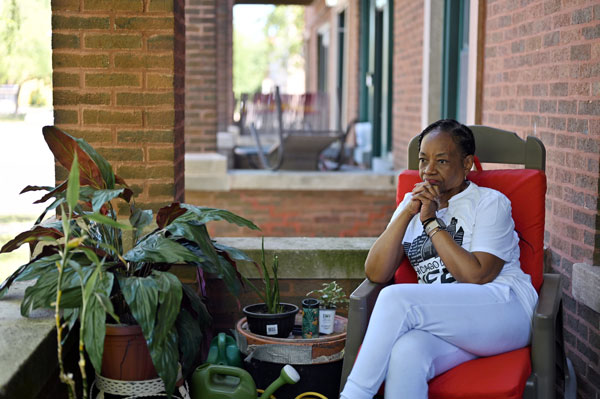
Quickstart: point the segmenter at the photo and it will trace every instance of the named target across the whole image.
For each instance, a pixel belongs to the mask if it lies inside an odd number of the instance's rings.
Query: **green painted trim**
[[[342,129],[343,99],[343,93],[345,78],[344,80],[345,48],[345,43],[347,39],[346,30],[347,32],[347,18],[346,11],[344,10],[337,14],[338,24],[338,28],[337,35],[338,41],[337,68],[336,96],[337,108],[336,123],[338,129]],[[343,21],[343,28],[341,25]]]
[[[359,112],[358,116],[360,121],[368,121],[368,89],[366,85],[366,78],[368,70],[369,52],[369,32],[370,28],[369,19],[369,0],[361,0],[360,5],[360,20],[359,65],[358,81],[359,97]]]
[[[392,152],[393,148],[393,120],[392,116],[393,112],[393,81],[394,71],[393,67],[394,51],[394,0],[388,0],[389,23],[388,28],[389,28],[388,37],[389,37],[388,44],[388,87],[387,116],[387,138],[386,142],[387,144],[386,148],[387,152]]]
[[[443,63],[442,91],[441,118],[456,118],[457,116],[458,77],[459,67],[459,42],[460,34],[462,0],[445,0],[444,15],[444,34]]]
[[[373,83],[372,120],[372,156],[377,157],[382,156],[381,152],[382,134],[381,129],[382,125],[381,121],[382,105],[382,89],[383,57],[385,34],[383,25],[384,15],[384,11],[379,12],[372,6],[373,20],[375,25],[373,39]]]

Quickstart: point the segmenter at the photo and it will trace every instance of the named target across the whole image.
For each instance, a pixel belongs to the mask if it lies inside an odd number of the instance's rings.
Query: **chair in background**
[[[247,129],[253,138],[254,146],[237,146],[234,150],[235,157],[245,158],[252,167],[273,170],[283,169],[298,170],[316,170],[325,168],[338,170],[344,162],[345,142],[354,122],[350,123],[345,130],[329,129],[329,105],[328,96],[323,93],[308,93],[300,95],[281,94],[277,86],[274,93],[266,94],[255,94],[252,102],[244,101],[243,109],[246,111],[241,114],[242,129]],[[320,154],[331,145],[338,142],[332,166],[320,162]]]
[[[513,218],[520,237],[520,259],[522,269],[531,276],[533,284],[539,294],[539,301],[534,313],[532,343],[528,347],[494,356],[478,358],[464,363],[436,377],[429,382],[429,398],[499,398],[554,399],[557,374],[564,383],[565,398],[575,398],[576,392],[575,374],[570,360],[565,357],[562,336],[561,288],[559,275],[544,273],[543,252],[546,183],[545,168],[545,149],[541,141],[531,136],[525,141],[519,138],[515,133],[483,126],[470,126],[475,136],[478,171],[469,172],[468,179],[481,186],[490,187],[502,192],[511,200]],[[342,389],[354,362],[366,330],[370,315],[378,294],[384,285],[365,281],[351,294],[346,345],[341,384]],[[418,174],[418,136],[409,142],[408,157],[409,169],[402,172],[399,177],[396,202],[400,203],[405,193],[412,190],[415,183],[420,181]],[[395,274],[393,283],[417,282],[416,274],[406,258]],[[515,164],[524,165],[525,169],[503,169],[482,171],[479,161],[488,163]]]

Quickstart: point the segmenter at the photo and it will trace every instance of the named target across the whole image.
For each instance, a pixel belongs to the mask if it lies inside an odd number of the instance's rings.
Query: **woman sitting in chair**
[[[386,229],[370,249],[365,265],[366,275],[372,282],[388,282],[406,255],[418,274],[419,284],[397,284],[384,288],[378,297],[362,347],[341,396],[348,399],[372,398],[385,379],[385,398],[427,398],[430,379],[466,361],[482,356],[493,355],[527,346],[530,340],[532,314],[537,301],[537,294],[528,275],[521,270],[519,260],[519,238],[514,229],[510,201],[500,192],[478,186],[465,179],[474,162],[475,144],[473,134],[469,128],[453,120],[441,120],[427,127],[419,136],[419,175],[421,180],[399,205]]]

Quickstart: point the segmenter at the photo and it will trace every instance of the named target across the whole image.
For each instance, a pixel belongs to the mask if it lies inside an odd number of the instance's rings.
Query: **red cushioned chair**
[[[534,315],[532,345],[527,347],[499,355],[475,359],[462,364],[436,377],[429,382],[429,398],[444,399],[465,398],[480,399],[487,398],[508,399],[517,398],[554,399],[557,370],[564,381],[565,397],[575,398],[576,384],[572,365],[564,355],[562,344],[561,290],[559,275],[543,273],[543,246],[545,211],[546,178],[544,173],[545,165],[545,150],[542,142],[532,136],[523,141],[514,133],[483,126],[471,126],[476,140],[476,155],[480,162],[524,165],[525,169],[503,169],[482,171],[478,161],[478,171],[469,172],[468,179],[481,186],[493,188],[502,192],[511,200],[513,217],[520,239],[520,259],[522,269],[531,276],[533,284],[539,294],[539,301]],[[342,389],[352,367],[367,327],[369,316],[378,294],[384,285],[365,280],[350,296],[348,330],[341,384]],[[410,141],[408,152],[409,169],[399,175],[396,204],[402,200],[405,193],[412,190],[415,183],[420,181],[418,174],[418,137]],[[417,282],[417,276],[406,258],[396,271],[393,283]]]

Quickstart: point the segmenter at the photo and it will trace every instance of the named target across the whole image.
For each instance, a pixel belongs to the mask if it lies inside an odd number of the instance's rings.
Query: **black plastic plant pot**
[[[249,305],[243,308],[243,312],[246,316],[249,328],[252,333],[267,336],[282,338],[287,338],[293,330],[295,321],[295,317],[299,310],[298,306],[287,303],[281,303],[283,309],[283,313],[271,314],[267,313],[267,307],[263,302],[257,304]]]

